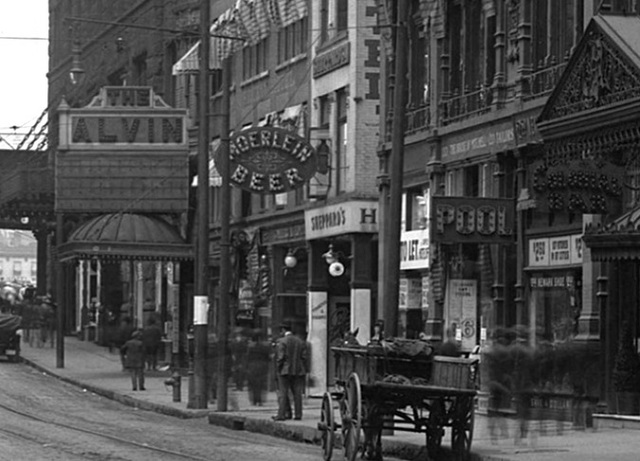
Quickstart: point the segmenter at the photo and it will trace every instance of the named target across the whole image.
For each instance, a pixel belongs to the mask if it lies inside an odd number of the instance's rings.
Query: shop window
[[[426,229],[428,224],[429,200],[428,188],[415,188],[407,191],[406,196],[406,231],[415,230]]]
[[[480,165],[473,165],[464,169],[464,180],[465,178],[464,187],[464,196],[469,197],[478,197],[480,189],[479,187],[480,183]]]
[[[578,320],[581,309],[581,271],[558,272],[553,270],[545,272],[533,273],[529,279],[531,294],[529,298],[529,310],[533,313],[534,327],[538,340],[554,342],[560,342],[570,340],[577,334]]]

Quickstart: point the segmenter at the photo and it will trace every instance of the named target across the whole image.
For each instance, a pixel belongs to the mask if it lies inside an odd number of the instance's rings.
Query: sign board
[[[433,196],[431,205],[433,228],[432,239],[434,243],[495,243],[510,244],[514,242],[515,210],[515,203],[514,199]]]
[[[378,201],[350,201],[313,209],[305,210],[305,235],[307,240],[311,240],[349,233],[374,233],[378,232]]]
[[[529,267],[550,267],[576,264],[582,264],[583,258],[583,246],[581,234],[577,234],[548,238],[538,238],[529,240]]]
[[[316,56],[313,61],[313,78],[317,78],[339,68],[349,64],[350,60],[350,42],[347,41],[325,52]]]
[[[516,146],[513,121],[509,121],[491,126],[482,125],[481,129],[459,135],[449,137],[443,140],[442,151],[442,160],[446,162],[459,161],[474,156],[494,152],[499,152],[517,147]]]
[[[125,210],[132,212],[182,212],[187,208],[189,191],[189,156],[187,132],[187,110],[171,108],[149,87],[103,87],[98,94],[87,106],[80,108],[71,108],[64,103],[58,108],[60,141],[55,163],[55,211],[60,212],[97,212],[102,213]]]
[[[400,254],[400,270],[421,269],[427,269],[429,266],[429,233],[427,229],[410,231],[401,233]]]
[[[229,148],[230,174],[230,183],[250,192],[260,194],[281,194],[302,187],[317,172],[317,159],[315,150],[310,143],[292,131],[286,129],[269,126],[248,128],[237,133],[231,138]]]
[[[580,160],[552,167],[540,162],[534,163],[531,167],[531,189],[535,192],[537,205],[537,209],[542,212],[567,212],[589,214],[616,214],[621,206],[624,175],[624,168],[605,162],[598,163],[590,160]]]
[[[477,281],[473,279],[451,279],[448,284],[447,303],[447,317],[449,328],[456,328],[459,332],[461,344],[463,350],[470,350],[476,345],[477,327],[477,306],[478,300],[477,285]]]

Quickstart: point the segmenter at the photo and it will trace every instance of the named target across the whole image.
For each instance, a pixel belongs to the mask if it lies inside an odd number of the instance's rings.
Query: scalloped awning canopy
[[[177,230],[165,221],[154,216],[130,213],[112,213],[99,216],[83,224],[72,233],[64,244],[60,246],[59,253],[61,260],[96,258],[102,259],[175,261],[193,259],[192,245],[186,243]]]
[[[603,225],[588,225],[583,238],[585,245],[589,247],[591,251],[591,260],[597,261],[634,260],[640,260],[640,207],[637,207],[619,217],[610,223]]]

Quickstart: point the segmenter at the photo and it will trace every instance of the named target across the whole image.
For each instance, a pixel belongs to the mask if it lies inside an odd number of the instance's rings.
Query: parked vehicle
[[[5,355],[9,361],[17,361],[20,355],[20,347],[21,337],[20,330],[22,319],[20,316],[11,314],[0,313],[0,355]]]

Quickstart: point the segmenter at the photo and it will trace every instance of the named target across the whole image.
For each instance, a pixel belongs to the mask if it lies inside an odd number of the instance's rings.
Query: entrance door
[[[331,297],[329,300],[329,305],[328,340],[329,347],[341,344],[345,334],[350,328],[350,297]],[[327,381],[329,388],[335,384],[335,360],[333,354],[329,351],[328,356],[327,377]]]

